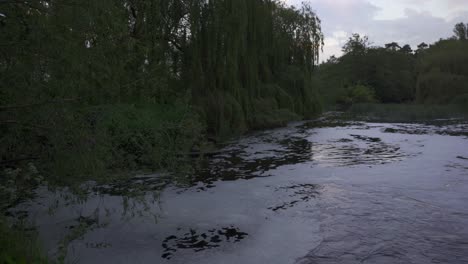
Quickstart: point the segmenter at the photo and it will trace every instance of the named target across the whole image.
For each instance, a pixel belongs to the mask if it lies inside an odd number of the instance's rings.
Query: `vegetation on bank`
[[[344,55],[339,58],[333,57],[318,67],[319,53],[323,43],[320,20],[307,3],[298,9],[273,0],[229,0],[207,1],[180,0],[106,1],[58,3],[54,1],[28,2],[17,0],[0,4],[0,25],[2,52],[0,59],[0,168],[3,175],[7,169],[24,168],[32,163],[48,182],[62,185],[89,180],[106,180],[125,171],[153,171],[178,167],[190,153],[198,153],[206,147],[205,141],[236,135],[251,129],[260,129],[283,125],[292,120],[312,117],[320,112],[322,104],[328,107],[338,104],[344,109],[363,103],[403,103],[468,105],[468,33],[466,24],[456,24],[454,37],[429,45],[422,42],[414,52],[409,45],[402,46],[394,42],[381,47],[373,47],[368,38],[354,34],[343,47]]]
[[[292,120],[310,118],[320,112],[322,105],[328,107],[337,105],[353,114],[364,115],[383,121],[418,121],[437,118],[466,117],[468,110],[468,27],[462,23],[455,25],[455,37],[429,45],[422,42],[414,52],[409,45],[402,46],[394,42],[381,47],[372,46],[368,38],[354,34],[343,48],[344,54],[341,58],[332,57],[325,63],[318,65],[320,50],[324,44],[320,20],[307,3],[300,8],[288,7],[278,0],[161,0],[37,1],[13,0],[0,3],[0,171],[0,213],[21,198],[44,180],[53,185],[67,186],[89,180],[106,181],[130,171],[176,170],[192,154],[198,154],[206,148],[206,141],[213,141],[247,131],[283,125]],[[0,263],[41,263],[45,261],[30,236],[11,229],[0,216]]]
[[[387,122],[400,122],[404,123],[409,122],[429,122],[443,119],[447,120],[454,119],[459,119],[468,120],[468,108],[461,105],[454,104],[450,105],[418,104],[390,104],[360,103],[352,105],[348,110],[347,115],[351,118],[356,119],[363,119],[368,121]]]
[[[285,124],[289,120],[310,117],[319,112],[320,106],[318,94],[312,76],[323,41],[319,19],[307,3],[298,9],[286,6],[279,1],[245,0],[194,1],[190,0],[96,1],[32,1],[14,0],[0,4],[0,31],[2,35],[0,65],[0,169],[21,168],[32,162],[50,183],[61,184],[106,178],[122,171],[171,169],[181,163],[187,153],[201,151],[205,138],[215,138],[238,134],[250,129],[263,128]]]
[[[402,46],[394,42],[386,44],[384,47],[372,46],[368,38],[355,34],[350,38],[343,48],[344,55],[340,58],[332,57],[327,62],[320,65],[315,76],[319,85],[320,94],[324,99],[326,105],[340,105],[346,109],[355,103],[369,103],[373,101],[386,104],[416,103],[421,104],[450,105],[458,105],[462,108],[468,108],[468,30],[466,24],[458,23],[454,30],[455,36],[448,39],[442,39],[431,45],[422,42],[414,52],[408,44]]]
[[[5,37],[1,39],[0,74],[0,172],[6,179],[8,170],[26,170],[31,163],[52,184],[67,185],[88,180],[108,180],[121,172],[136,171],[174,170],[191,154],[202,152],[206,141],[239,134],[246,131],[283,125],[292,120],[312,117],[320,112],[322,104],[327,107],[336,105],[359,112],[366,108],[355,104],[391,103],[446,104],[468,107],[468,27],[462,23],[455,25],[453,38],[439,41],[431,46],[422,42],[414,52],[409,45],[402,46],[394,42],[378,47],[372,46],[368,38],[354,34],[343,47],[344,55],[339,58],[333,57],[318,67],[319,53],[324,43],[320,20],[307,3],[298,9],[274,0],[219,0],[215,1],[167,0],[70,2],[42,1],[35,3],[17,0],[0,4],[0,33]],[[424,107],[412,106],[424,113],[431,113]],[[398,108],[391,108],[403,116],[408,114]]]
[[[45,264],[49,262],[43,254],[42,249],[38,246],[34,232],[30,231],[26,231],[19,229],[11,229],[4,219],[0,216],[0,263],[5,264],[27,264],[31,263],[38,264]]]
[[[214,1],[172,0],[32,1],[14,0],[0,3],[0,158],[0,213],[13,204],[20,202],[36,185],[45,181],[51,185],[70,186],[89,180],[108,181],[121,174],[138,171],[174,170],[182,165],[190,153],[204,151],[205,141],[239,134],[248,130],[282,125],[291,120],[310,117],[320,111],[319,97],[312,76],[323,41],[319,19],[308,4],[296,9],[274,0],[218,0]],[[11,228],[3,220],[0,224],[0,263],[45,263],[33,240],[19,229]]]

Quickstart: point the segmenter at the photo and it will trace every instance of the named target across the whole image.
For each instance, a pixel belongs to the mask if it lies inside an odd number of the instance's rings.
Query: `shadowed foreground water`
[[[140,199],[126,198],[121,195],[122,190],[136,187],[149,191],[161,189],[167,183],[161,175],[139,177],[127,182],[110,186],[96,186],[86,201],[74,203],[68,201],[66,192],[52,193],[43,189],[38,190],[38,198],[15,208],[17,215],[24,211],[34,220],[49,255],[55,257],[61,253],[60,244],[67,245],[67,262],[84,263],[302,263],[468,263],[468,125],[455,122],[445,126],[415,124],[339,123],[315,121],[316,122],[291,124],[289,127],[252,134],[230,144],[207,164],[185,180],[190,187],[166,186],[156,198],[152,192]]]

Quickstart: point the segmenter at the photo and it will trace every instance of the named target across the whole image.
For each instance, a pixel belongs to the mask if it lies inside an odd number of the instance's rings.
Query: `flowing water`
[[[284,128],[255,133],[230,143],[186,180],[187,187],[167,186],[163,175],[137,177],[127,182],[108,186],[94,186],[88,198],[80,203],[70,202],[66,191],[52,193],[44,188],[37,190],[37,198],[18,207],[10,214],[34,219],[44,245],[50,256],[56,257],[64,252],[63,244],[67,250],[66,263],[245,263],[451,263],[468,263],[468,124],[454,121],[442,125],[365,123],[359,122],[335,122],[324,119],[306,123],[296,123]],[[126,198],[121,192],[133,189],[148,191],[146,196],[138,198]]]

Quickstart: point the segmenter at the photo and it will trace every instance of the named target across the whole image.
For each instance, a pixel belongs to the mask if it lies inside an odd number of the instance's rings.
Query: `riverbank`
[[[330,113],[314,121],[305,123],[303,127],[309,129],[324,127],[348,126],[347,120],[367,120],[381,122],[398,122],[407,123],[444,118],[463,117],[452,114],[457,112],[450,106],[439,106],[435,107],[408,105],[356,105],[347,112],[334,114]],[[189,170],[179,174],[183,177],[173,176],[156,179],[161,185],[147,185],[155,179],[142,177],[134,180],[130,170],[113,177],[90,178],[101,186],[111,186],[111,192],[101,188],[92,191],[78,188],[71,191],[78,195],[81,190],[85,196],[96,191],[124,197],[144,197],[148,190],[162,192],[165,185],[177,182],[181,185],[190,187],[199,182],[217,181],[219,176],[213,177],[212,170],[208,167],[197,171]],[[49,184],[36,167],[31,163],[21,170],[9,170],[8,177],[2,178],[11,184],[9,190],[13,190],[8,197],[2,197],[3,204],[2,208],[32,198],[31,192],[40,184]],[[261,159],[245,164],[245,168],[241,167],[236,162],[228,166],[237,170],[225,170],[225,180],[246,177],[250,177],[250,173],[263,166],[273,166]],[[301,151],[294,146],[300,147],[300,142],[294,143],[294,137],[284,139],[285,147],[291,148],[291,152],[286,154],[289,158],[284,163],[280,161],[272,167],[281,166],[309,159],[309,155],[315,155],[306,151],[304,158],[293,151]],[[5,224],[1,236],[11,238],[13,244],[23,244],[21,229],[7,229]],[[132,118],[145,118],[145,116],[129,115],[128,109],[113,115],[114,119],[128,122]],[[86,178],[76,178],[71,177],[62,182],[63,186],[71,186],[85,180]],[[142,127],[127,125],[129,130],[137,133],[145,130],[137,131]],[[17,255],[18,249],[10,248],[6,254]],[[401,128],[397,129],[388,129],[387,133],[400,133]],[[179,155],[174,155],[181,162],[185,159]],[[223,152],[214,151],[215,156],[223,155]],[[67,245],[61,255],[65,258]],[[32,246],[26,245],[23,250],[29,250]],[[56,186],[57,182],[51,182],[50,187]],[[259,134],[253,131],[246,136]],[[187,166],[199,166],[186,162]],[[64,244],[73,243],[74,238]],[[13,189],[21,185],[23,189]],[[10,202],[7,206],[5,202],[10,198]],[[21,197],[16,197],[17,193],[21,193]],[[131,139],[132,133],[127,133]],[[281,123],[276,127],[285,125]],[[150,174],[150,169],[145,172]],[[111,184],[116,184],[115,189]],[[87,232],[86,227],[82,232]],[[137,123],[141,121],[131,120]],[[126,123],[120,123],[121,127]],[[2,192],[3,196],[8,192]],[[137,109],[132,111],[142,111]],[[436,130],[435,134],[440,134]]]
[[[171,176],[164,180],[168,183],[184,184],[186,175],[191,173],[205,154],[216,153],[217,144],[241,135],[248,131],[230,131],[232,134],[218,135],[208,135],[203,121],[192,108],[186,105],[134,105],[126,104],[89,107],[77,106],[66,104],[50,104],[42,105],[33,112],[28,109],[12,109],[0,114],[11,114],[9,118],[22,119],[23,123],[12,123],[5,127],[5,133],[0,137],[5,144],[1,146],[2,158],[0,165],[0,211],[2,215],[10,208],[33,198],[35,189],[41,185],[53,189],[67,189],[72,191],[74,195],[85,196],[90,190],[81,188],[83,183],[90,181],[100,185],[110,185],[130,181],[136,175],[149,174],[157,172],[171,172]],[[263,112],[257,113],[252,130],[285,126],[290,121],[302,119],[288,110],[273,110],[269,112],[266,107]],[[24,244],[26,252],[30,246],[22,240],[22,229],[10,228],[10,224],[16,221],[14,215],[8,225],[4,220],[0,236],[10,238],[12,244]],[[7,258],[30,254],[31,253],[18,254],[21,250],[17,248],[5,247],[1,249]],[[128,190],[122,191],[121,195],[135,196],[144,195],[145,191],[138,190],[133,186],[129,186]]]
[[[40,264],[44,264],[49,263],[38,243],[36,233],[33,231],[28,231],[23,228],[17,226],[13,229],[2,216],[0,216],[0,263],[11,264],[25,264],[29,263]]]
[[[354,104],[346,111],[346,115],[351,118],[377,122],[393,122],[391,123],[400,122],[404,123],[413,122],[431,122],[440,119],[468,119],[468,106],[456,105],[435,105],[413,104]]]

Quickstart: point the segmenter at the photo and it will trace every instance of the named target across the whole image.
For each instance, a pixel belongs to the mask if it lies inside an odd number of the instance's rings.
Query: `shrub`
[[[62,184],[69,184],[91,179],[98,180],[108,177],[122,171],[143,170],[154,170],[177,166],[178,161],[183,154],[189,152],[192,146],[200,140],[203,130],[197,118],[190,107],[184,104],[164,105],[141,105],[119,104],[74,108],[70,107],[64,108],[38,109],[37,114],[21,120],[29,120],[27,125],[19,124],[13,124],[2,128],[4,133],[0,136],[2,160],[19,160],[23,157],[34,157],[34,163],[43,174],[48,176],[46,180]]]
[[[346,94],[338,99],[337,103],[343,106],[348,107],[349,107],[354,104],[365,103],[372,103],[377,101],[376,98],[374,90],[370,87],[363,85],[358,84],[347,89]]]

